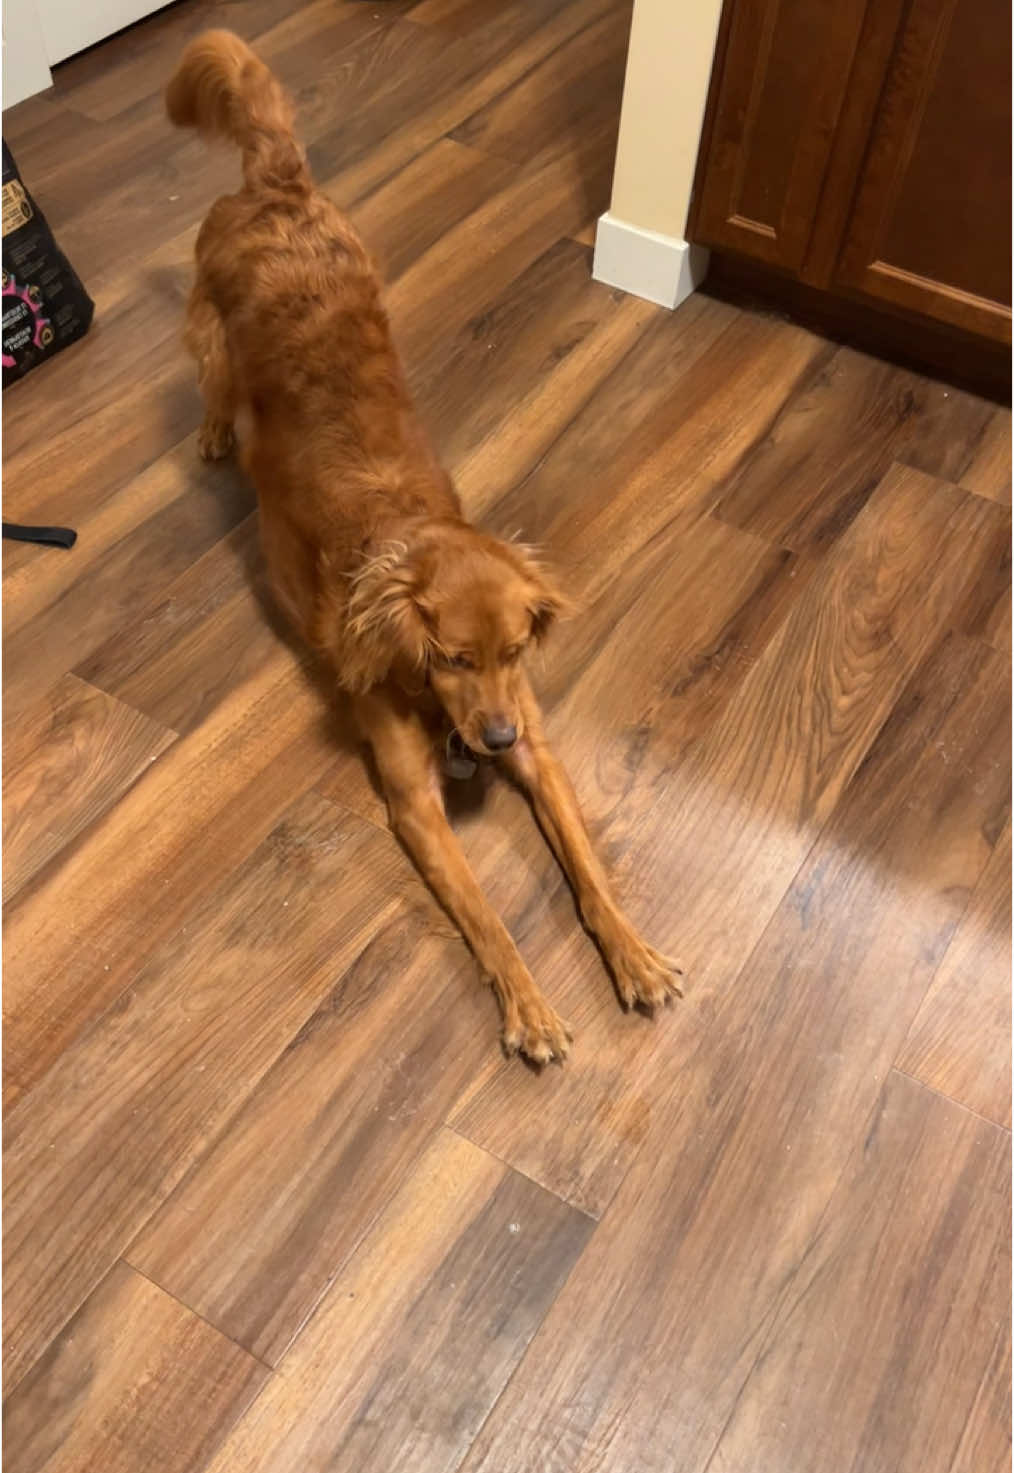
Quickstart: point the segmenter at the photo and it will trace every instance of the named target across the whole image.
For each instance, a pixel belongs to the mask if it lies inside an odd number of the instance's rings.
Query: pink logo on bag
[[[44,316],[38,290],[34,286],[22,287],[4,272],[2,291],[3,305],[2,331],[3,347],[0,359],[3,367],[14,367],[16,363],[15,354],[30,343],[37,348],[47,347],[54,339],[50,321]]]

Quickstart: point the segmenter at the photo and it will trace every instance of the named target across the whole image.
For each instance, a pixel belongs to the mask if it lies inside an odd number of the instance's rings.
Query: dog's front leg
[[[430,736],[416,713],[380,691],[358,699],[357,714],[362,731],[371,743],[387,801],[391,825],[440,902],[459,927],[485,973],[489,976],[501,1007],[504,1044],[509,1053],[521,1052],[538,1064],[566,1057],[571,1039],[569,1030],[539,991],[505,926],[487,901],[445,816],[438,768]]]
[[[524,736],[504,759],[513,776],[528,793],[538,821],[576,895],[582,919],[596,939],[614,979],[622,1002],[629,1008],[638,1003],[652,1008],[681,993],[678,983],[683,968],[645,943],[616,902],[604,869],[590,841],[570,779],[546,743],[539,706],[527,683],[521,696],[525,727]]]

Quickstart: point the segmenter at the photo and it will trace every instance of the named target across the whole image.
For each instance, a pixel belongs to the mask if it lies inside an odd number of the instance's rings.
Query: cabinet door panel
[[[801,266],[813,224],[836,123],[844,98],[865,9],[865,0],[727,0],[716,60],[716,87],[692,228],[694,239],[708,245],[731,248],[791,271]]]
[[[835,278],[838,285],[1000,341],[1011,342],[1011,81],[1010,14],[1006,0],[912,0],[898,33],[876,115]]]

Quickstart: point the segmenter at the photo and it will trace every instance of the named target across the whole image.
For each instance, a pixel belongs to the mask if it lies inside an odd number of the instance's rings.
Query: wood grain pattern
[[[17,652],[17,642],[8,637],[71,591],[85,568],[89,571],[115,546],[151,516],[190,489],[195,478],[191,475],[196,448],[196,434],[167,454],[119,495],[112,495],[79,518],[73,559],[40,559],[37,548],[11,543],[5,548],[3,577],[5,630],[10,647]],[[242,488],[247,509],[252,505],[248,490]],[[223,499],[228,500],[227,482]]]
[[[184,304],[184,282],[163,278],[148,281],[144,294],[128,289],[129,273],[121,272],[113,285],[106,289],[87,278],[97,311],[89,335],[87,375],[82,372],[81,353],[68,350],[45,365],[50,391],[41,405],[17,383],[8,390],[5,412],[5,461],[14,473],[24,467],[27,486],[48,466],[56,468],[73,461],[69,454],[62,463],[40,458],[63,444],[71,425],[81,426],[80,434],[104,412],[108,421],[111,398],[125,396],[149,375],[165,368],[168,345],[178,342],[180,314]],[[31,487],[36,496],[55,492],[65,497],[68,489],[61,483]]]
[[[981,640],[993,648],[1011,655],[1011,521],[1008,509],[994,504],[993,548],[980,569],[980,575],[964,599],[956,620],[957,627]]]
[[[897,1060],[900,1069],[1000,1125],[1010,1126],[1011,1072],[1011,991],[1010,974],[1011,892],[1011,836],[1009,826],[998,843]]]
[[[603,1211],[641,1144],[644,1094],[640,1082],[661,1072],[675,1091],[679,1068],[710,1013],[728,989],[915,669],[941,633],[991,547],[993,506],[898,466],[879,487],[818,577],[808,580],[790,611],[696,748],[685,754],[661,713],[632,749],[638,773],[606,834],[611,848],[627,858],[624,870],[628,892],[646,897],[637,918],[688,966],[687,1006],[659,1020],[651,1042],[635,1034],[617,1054],[616,1031],[625,1022],[610,1013],[583,1028],[588,1062],[553,1079],[549,1089],[521,1098],[503,1068],[491,1064],[470,1091],[453,1121],[466,1135],[590,1211]],[[563,976],[562,1012],[574,1012],[573,987],[583,979]],[[571,726],[584,724],[579,686],[568,714]],[[664,794],[665,820],[652,824],[652,803]],[[816,671],[823,673],[820,699],[812,695]],[[600,1128],[607,1099],[609,1130]]]
[[[303,665],[319,689],[322,723],[338,728],[340,714],[331,691],[304,650],[297,647],[275,606],[262,571],[256,515],[244,519],[162,591],[152,603],[139,609],[129,644],[116,635],[98,647],[79,665],[79,675],[182,733],[192,731],[246,683],[259,679],[273,666],[277,671],[288,654],[290,666]]]
[[[17,1473],[34,1473],[44,1467],[54,1473],[89,1473],[99,1466],[111,1473],[136,1473],[141,1467],[179,1473],[202,1466],[269,1377],[266,1369],[155,1285],[118,1263],[28,1376],[8,1396],[5,1412],[4,1463]],[[111,1419],[111,1409],[122,1409]]]
[[[1010,378],[1002,347],[1010,344],[1010,38],[1006,15],[995,0],[886,0],[833,5],[782,0],[727,0],[722,13],[688,226],[689,238],[724,252],[715,264],[727,275],[750,275],[774,304],[847,341],[871,342],[874,351],[977,384],[1009,403]]]
[[[186,911],[216,884],[227,855],[230,865],[251,852],[291,803],[334,759],[319,693],[302,678],[285,652],[239,689],[195,735],[177,743],[67,857],[61,867],[24,890],[8,913],[5,934],[5,1058],[7,1098],[12,1099],[38,1080],[81,1030],[116,998],[156,945],[178,927]],[[35,983],[40,973],[48,978],[44,992]]]
[[[857,1151],[828,1206],[815,1247],[785,1290],[784,1300],[759,1344],[757,1360],[710,1461],[714,1473],[747,1473],[761,1465],[815,1473],[830,1467],[889,1467],[903,1473],[948,1473],[989,1364],[992,1346],[1003,1332],[1010,1292],[1010,1157],[1008,1136],[892,1072]],[[927,1379],[940,1389],[934,1397],[924,1395]]]
[[[130,642],[116,634],[93,651],[78,667],[77,675],[182,734],[197,727],[234,691],[277,657],[282,643],[280,620],[274,616],[261,572],[256,516],[250,516],[190,565],[165,591],[162,597],[140,611]]]
[[[173,356],[168,363],[163,352],[160,361],[86,419],[71,424],[57,438],[41,439],[12,463],[14,496],[7,510],[20,521],[74,525],[81,507],[93,500],[96,479],[111,493],[124,487],[188,432],[194,416],[194,390],[184,366]]]
[[[364,195],[434,141],[451,131],[592,21],[611,0],[583,0],[565,5],[559,0],[508,0],[495,8],[461,14],[459,25],[435,24],[429,34],[418,6],[406,20],[404,46],[385,57],[383,65],[363,71],[362,94],[345,92],[345,108],[312,143],[308,155],[316,176],[326,180],[340,203],[348,204]],[[349,127],[350,117],[362,120],[354,134]]]
[[[630,19],[625,6],[612,6],[455,129],[450,136],[479,149],[487,156],[525,163],[548,154],[563,152],[579,161],[602,150],[612,155],[618,122]],[[599,135],[604,130],[608,141],[604,143]]]
[[[427,918],[409,914],[392,920],[361,954],[254,1091],[228,1131],[153,1218],[128,1252],[128,1260],[268,1363],[277,1365],[351,1249],[369,1229],[486,1053],[493,1007],[463,950],[449,965],[445,938],[426,934]],[[302,1165],[298,1184],[293,1184],[290,1149],[298,1152]],[[264,1153],[265,1140],[289,1141],[287,1151]]]
[[[920,397],[918,383],[910,383],[906,387],[914,400],[918,395],[920,428],[917,434],[910,412],[905,433],[898,448],[897,459],[931,475],[959,483],[963,481],[966,468],[973,464],[982,443],[996,417],[996,410],[988,408],[979,397],[962,389],[938,382],[925,387]]]
[[[840,284],[1007,345],[1011,340],[1010,270],[1011,76],[1010,34],[1002,8],[992,0],[917,0],[903,12],[872,127],[835,277]]]
[[[807,583],[808,569],[789,552],[710,517],[700,517],[681,532],[679,557],[675,563],[667,546],[650,542],[627,562],[623,584],[591,606],[570,632],[566,649],[548,650],[539,685],[563,756],[576,782],[596,800],[603,822],[624,802],[651,733],[664,725],[671,753],[687,752],[703,736],[753,668]],[[608,652],[622,645],[640,651],[636,669],[611,658]]]
[[[588,251],[564,238],[549,249],[446,343],[446,359],[425,371],[409,370],[424,417],[464,497],[475,507],[492,505],[526,477],[566,431],[571,421],[613,375],[657,315],[649,305],[611,290],[591,280]]]
[[[968,490],[1010,505],[1012,473],[1011,468],[1011,429],[1009,415],[1002,410],[997,410],[989,420],[961,474],[960,484]]]
[[[52,92],[4,114],[4,134],[98,306],[89,337],[4,395],[7,513],[75,523],[73,553],[4,544],[5,713],[16,850],[31,857],[7,919],[6,1322],[8,1456],[16,1468],[214,1471],[328,1468],[460,1473],[716,1473],[718,1453],[747,1462],[755,1425],[788,1465],[795,1426],[863,1473],[905,1459],[898,1428],[908,1424],[929,1473],[1001,1473],[1009,1464],[1009,1332],[986,1301],[1001,1296],[996,1153],[1007,1140],[997,1027],[981,1024],[1008,983],[996,939],[1009,828],[1010,616],[1009,412],[717,296],[696,294],[673,315],[590,280],[590,223],[607,202],[630,0],[228,0],[186,0],[59,68]],[[582,608],[532,664],[550,730],[633,919],[690,963],[686,1000],[663,1016],[625,1015],[524,798],[487,768],[447,789],[449,815],[475,873],[541,985],[578,1033],[568,1067],[538,1073],[500,1060],[494,1001],[465,947],[396,844],[347,715],[264,602],[252,495],[237,470],[196,459],[197,394],[177,340],[197,227],[210,201],[237,181],[236,158],[167,129],[159,93],[186,36],[224,22],[254,41],[291,87],[316,174],[387,260],[406,371],[470,512],[492,530],[538,542]],[[29,773],[75,773],[58,794],[59,853],[17,792]],[[968,1094],[988,1083],[991,1125],[933,1090]],[[858,1354],[865,1281],[887,1306]],[[917,1040],[931,1089],[900,1075]],[[71,710],[75,743],[62,746],[47,713]],[[778,98],[767,96],[754,120],[777,135]],[[146,741],[180,735],[136,772]],[[789,1381],[802,1387],[786,1418],[775,1415]]]
[[[800,4],[795,0],[753,0],[724,7],[691,224],[694,239],[713,246],[728,246],[784,268],[799,268],[806,251],[841,108],[845,100],[865,10],[862,0],[851,0],[845,5]]]
[[[604,1218],[464,1467],[470,1472],[522,1473],[536,1457],[572,1470],[667,1470],[676,1448],[684,1466],[704,1469],[759,1351],[763,1330],[796,1266],[805,1261],[834,1188],[862,1132],[892,1058],[990,852],[986,834],[1004,820],[1008,804],[1007,775],[994,767],[1007,739],[1007,697],[998,680],[998,658],[963,641],[948,641],[926,660],[872,750],[835,819],[814,846],[758,944],[719,1007],[715,1024],[690,1054],[675,1038],[659,1053],[649,1093],[642,1076],[625,1087],[640,1105],[640,1151],[609,1204]],[[541,1100],[542,1128],[547,1135],[561,1130],[558,1101]],[[943,764],[937,742],[961,743],[961,764]]]
[[[237,475],[227,472],[214,483],[194,469],[195,437],[188,437],[181,451],[160,459],[150,472],[133,483],[78,527],[79,536],[70,560],[55,568],[38,556],[42,549],[30,548],[35,557],[21,564],[22,577],[11,593],[12,620],[5,628],[5,721],[40,698],[61,675],[73,668],[115,633],[131,628],[141,609],[251,511],[252,493]]]
[[[391,179],[356,204],[353,211],[356,226],[378,260],[386,280],[395,280],[448,230],[501,190],[515,172],[509,162],[494,159],[445,137],[410,162]]]
[[[587,604],[601,595],[629,559],[654,538],[672,537],[712,507],[724,478],[732,470],[826,346],[789,325],[745,317],[730,320],[723,306],[701,300],[688,331],[680,334],[677,354],[665,333],[641,356],[634,375],[617,374],[583,409],[534,474],[486,513],[491,524],[506,532],[522,524],[534,539],[555,549],[579,598]],[[590,464],[594,466],[596,495],[576,499],[573,491]]]
[[[590,212],[588,194],[603,207],[609,176],[600,166],[592,180],[575,179],[569,159],[563,156],[535,166],[523,179],[515,181],[448,231],[394,283],[387,295],[387,304],[402,351],[424,372],[433,349],[434,322],[439,320],[444,338],[460,328],[545,251],[547,241],[557,239],[584,222]],[[482,273],[475,271],[476,259],[482,259]]]
[[[5,744],[3,786],[4,900],[8,901],[32,876],[120,798],[127,788],[174,742],[174,733],[69,674],[56,684],[45,700],[16,721]]]
[[[263,843],[153,956],[128,989],[8,1118],[6,1131],[5,1344],[9,1385],[22,1375],[245,1098],[250,1089],[332,990],[374,929],[385,922],[397,904],[389,878],[402,859],[387,836],[311,796],[295,807]],[[45,1235],[45,1255],[32,1250],[41,1233]]]
[[[958,480],[992,415],[990,407],[981,400],[843,347],[822,363],[783,408],[754,452],[744,458],[724,489],[716,514],[737,525],[799,551],[826,546],[844,531],[895,459],[943,479]]]
[[[964,1427],[951,1467],[951,1473],[1005,1473],[1011,1465],[1011,1337],[1004,1325],[997,1334],[990,1363],[984,1376],[974,1405]]]
[[[263,1393],[212,1464],[213,1473],[284,1473],[324,1465],[335,1471],[393,1467],[425,1473],[451,1473],[521,1357],[537,1325],[590,1234],[589,1220],[445,1129],[437,1137],[374,1230],[336,1278],[276,1380]],[[404,1343],[404,1356],[390,1363],[381,1357],[392,1340]],[[404,1263],[405,1272],[391,1273],[391,1263]]]
[[[142,26],[132,26],[115,47],[106,46],[76,55],[63,64],[58,77],[70,93],[76,110],[89,119],[111,122],[140,102],[154,102],[164,83],[164,57],[167,46],[175,44],[180,37],[198,33],[206,20],[196,7],[188,13],[168,15],[156,11]],[[250,27],[265,36],[299,21],[300,16],[314,16],[314,7],[304,5],[301,0],[232,0],[230,20],[244,28]],[[387,9],[397,12],[404,8],[402,0],[392,0]],[[347,12],[351,7],[340,3],[330,9]]]

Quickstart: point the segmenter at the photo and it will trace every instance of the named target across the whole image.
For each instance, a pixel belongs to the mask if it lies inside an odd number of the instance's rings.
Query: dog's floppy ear
[[[352,691],[364,691],[384,680],[397,660],[419,668],[425,663],[428,647],[427,631],[418,603],[419,575],[411,560],[405,542],[390,542],[366,562],[351,580],[344,634],[338,660],[341,684]]]
[[[529,607],[532,619],[532,636],[541,643],[555,622],[573,615],[576,611],[575,605],[560,589],[542,562],[537,550],[529,546],[513,544],[514,550],[520,558],[522,567],[531,589]]]

